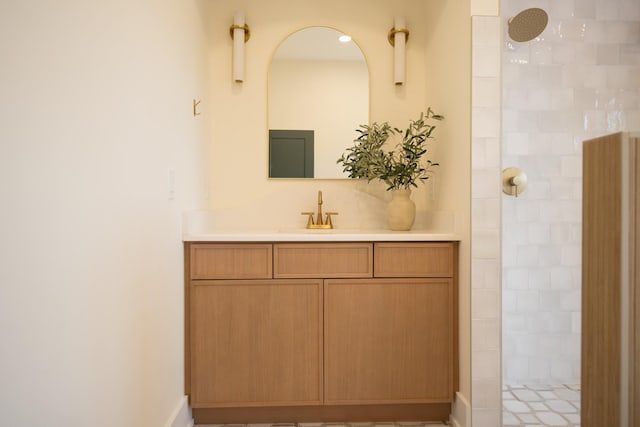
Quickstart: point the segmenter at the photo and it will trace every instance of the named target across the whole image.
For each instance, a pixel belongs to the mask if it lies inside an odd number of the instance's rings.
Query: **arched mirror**
[[[279,45],[270,63],[268,81],[269,168],[268,177],[273,178],[347,178],[336,161],[357,136],[356,128],[369,122],[369,73],[363,53],[353,40],[339,41],[345,34],[329,27],[309,27],[293,33]]]

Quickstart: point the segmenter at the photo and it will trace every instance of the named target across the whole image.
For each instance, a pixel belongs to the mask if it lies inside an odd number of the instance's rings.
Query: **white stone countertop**
[[[188,242],[335,242],[374,241],[459,241],[460,237],[454,233],[445,232],[441,233],[427,230],[396,231],[386,230],[326,229],[306,229],[263,230],[220,230],[198,233],[187,233],[183,235],[183,241]]]

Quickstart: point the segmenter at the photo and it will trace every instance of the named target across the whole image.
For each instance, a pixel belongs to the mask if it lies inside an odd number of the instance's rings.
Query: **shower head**
[[[508,20],[508,33],[511,39],[517,42],[524,42],[532,40],[539,36],[543,32],[547,25],[548,21],[548,15],[543,9],[537,8],[530,8],[525,10],[524,10]]]

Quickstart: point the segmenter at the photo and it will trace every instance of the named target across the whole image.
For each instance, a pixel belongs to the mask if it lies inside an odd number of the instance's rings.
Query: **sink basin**
[[[278,230],[278,233],[289,234],[354,234],[363,233],[365,230],[335,228],[331,229],[318,229],[296,228],[284,228]]]

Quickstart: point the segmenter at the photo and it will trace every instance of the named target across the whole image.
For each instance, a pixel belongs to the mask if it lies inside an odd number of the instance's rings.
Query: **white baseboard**
[[[471,408],[469,403],[461,393],[457,392],[455,399],[452,406],[452,412],[450,418],[450,424],[454,427],[471,427]]]
[[[183,396],[178,403],[172,414],[167,422],[165,423],[165,427],[194,427],[194,422],[192,417],[191,410],[188,404],[188,396]]]

